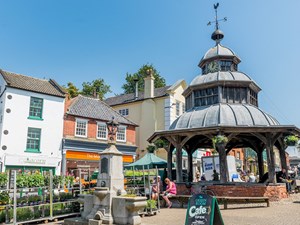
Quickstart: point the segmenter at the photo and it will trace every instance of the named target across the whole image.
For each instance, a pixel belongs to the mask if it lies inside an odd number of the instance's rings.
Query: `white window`
[[[176,116],[179,116],[180,114],[180,102],[178,101],[176,101]]]
[[[129,109],[121,109],[120,108],[119,113],[124,116],[128,116],[129,114]]]
[[[185,103],[182,103],[182,115],[185,111]]]
[[[104,123],[102,123],[98,122],[97,125],[97,138],[100,139],[107,140],[107,125]]]
[[[116,139],[117,141],[126,142],[126,126],[119,126],[118,131],[116,135]]]
[[[87,127],[88,121],[83,119],[76,119],[76,125],[75,132],[75,136],[83,137],[87,137]]]

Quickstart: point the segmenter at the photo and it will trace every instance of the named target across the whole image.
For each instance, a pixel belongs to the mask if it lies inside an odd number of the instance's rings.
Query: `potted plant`
[[[5,205],[9,204],[10,199],[9,194],[7,191],[1,191],[0,194],[0,205]]]
[[[157,209],[157,204],[156,200],[149,200],[151,199],[147,200],[147,204],[145,209],[147,213],[150,213],[152,211],[156,211]]]
[[[299,139],[297,136],[293,135],[288,135],[290,136],[285,137],[285,139],[284,139],[286,144],[289,146],[294,146],[298,143]]]

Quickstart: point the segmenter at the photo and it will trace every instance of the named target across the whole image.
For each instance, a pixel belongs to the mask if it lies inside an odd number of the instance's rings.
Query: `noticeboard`
[[[220,211],[216,198],[208,195],[206,194],[196,194],[191,197],[189,201],[187,210],[186,217],[185,225],[224,225],[224,224]]]

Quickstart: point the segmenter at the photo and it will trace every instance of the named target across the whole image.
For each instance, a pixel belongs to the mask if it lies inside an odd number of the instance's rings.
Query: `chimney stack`
[[[139,82],[138,78],[136,78],[134,79],[135,85],[135,100],[138,99],[138,80]]]
[[[144,78],[144,98],[153,98],[154,96],[154,78],[152,69],[148,69],[147,72],[147,77]]]

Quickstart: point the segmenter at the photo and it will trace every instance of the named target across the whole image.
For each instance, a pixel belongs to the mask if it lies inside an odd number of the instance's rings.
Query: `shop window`
[[[76,125],[75,136],[82,137],[87,137],[87,125],[88,121],[86,120],[80,119],[76,119]]]
[[[122,142],[126,142],[126,127],[124,126],[119,126],[118,131],[116,135],[116,140]]]
[[[107,140],[107,125],[104,123],[97,123],[97,138],[100,139]]]
[[[30,102],[29,117],[27,118],[32,119],[36,119],[40,120],[42,119],[43,107],[43,99],[34,97],[31,97]]]
[[[41,133],[41,129],[37,128],[28,128],[27,141],[26,151],[31,152],[40,152],[40,145]]]

